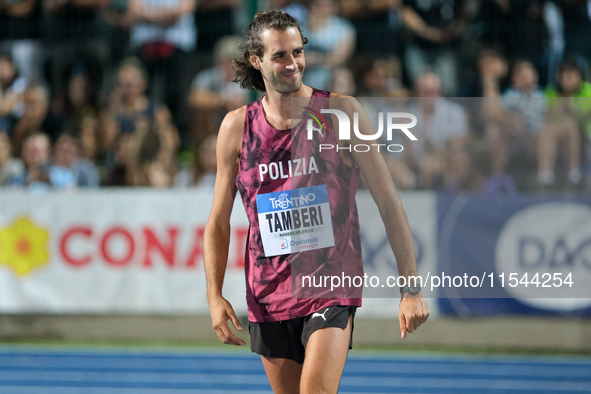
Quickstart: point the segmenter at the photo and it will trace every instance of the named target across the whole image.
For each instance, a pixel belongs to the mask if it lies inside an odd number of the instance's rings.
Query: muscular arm
[[[217,171],[213,205],[205,230],[204,239],[204,263],[207,285],[207,299],[209,303],[213,326],[221,340],[226,344],[244,345],[245,343],[234,335],[228,327],[227,320],[231,319],[235,327],[239,330],[243,329],[228,301],[223,298],[222,291],[227,262],[230,237],[230,217],[236,193],[235,179],[237,175],[245,112],[244,107],[227,114],[220,128],[217,149]]]
[[[416,276],[417,274],[413,241],[410,227],[399,196],[390,175],[386,164],[378,149],[373,149],[368,152],[352,152],[353,158],[360,168],[367,183],[368,188],[378,208],[386,230],[389,241],[397,260],[400,276]],[[374,132],[370,121],[362,107],[356,100],[351,98],[348,111],[359,113],[359,130],[366,135]],[[351,144],[367,144],[368,142],[360,139],[352,132],[351,139]]]
[[[370,192],[378,208],[385,227],[388,239],[396,258],[400,275],[406,277],[418,275],[416,264],[413,239],[409,224],[401,201],[388,170],[387,166],[381,154],[376,147],[367,152],[357,152],[353,150],[352,156],[363,174]],[[429,309],[425,301],[420,293],[414,296],[403,292],[400,308],[400,314],[402,339],[406,336],[407,331],[412,333],[419,325],[426,321],[429,315]],[[364,134],[374,134],[373,128],[369,119],[359,102],[353,98],[343,99],[338,100],[343,103],[343,110],[353,119],[353,112],[359,113],[359,130]],[[360,139],[352,132],[351,137],[351,144],[367,144],[368,142]]]

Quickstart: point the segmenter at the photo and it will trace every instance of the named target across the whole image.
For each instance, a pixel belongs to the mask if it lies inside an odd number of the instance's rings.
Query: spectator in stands
[[[194,187],[205,190],[213,191],[216,175],[217,165],[216,154],[217,134],[211,134],[205,138],[199,147],[198,155],[193,162],[193,168],[186,168],[179,171],[175,177],[175,186],[179,188],[185,188]]]
[[[50,152],[51,148],[49,136],[38,132],[27,137],[23,143],[22,158],[26,168],[24,175],[11,179],[11,185],[16,186],[25,186],[34,191],[43,191],[50,188],[63,189],[73,189],[76,185],[76,178],[73,172],[68,168],[52,164],[50,160]]]
[[[156,126],[142,121],[138,123],[134,133],[121,136],[117,142],[117,151],[114,165],[110,169],[105,181],[105,186],[120,186],[167,187],[172,185],[175,171],[173,156],[164,137],[155,130]]]
[[[84,69],[83,65],[79,64],[73,68],[67,83],[67,91],[61,112],[63,113],[70,129],[78,129],[83,119],[88,117],[93,118],[97,118],[99,110],[98,87],[93,80],[92,76],[88,71]]]
[[[337,5],[334,0],[313,0],[310,6],[310,12],[306,24],[302,26],[303,33],[309,40],[306,49],[306,71],[304,75],[304,82],[319,89],[327,89],[332,77],[332,70],[336,67],[346,64],[351,57],[355,48],[356,31],[352,24],[336,15]]]
[[[483,115],[485,122],[485,136],[490,146],[492,170],[493,174],[504,174],[512,152],[521,152],[525,149],[526,155],[534,159],[536,152],[536,144],[535,137],[545,120],[546,102],[540,89],[537,84],[537,72],[531,63],[524,61],[518,61],[513,67],[510,79],[512,85],[502,95],[501,101],[494,98],[498,91],[490,87],[489,91],[491,99],[484,100]]]
[[[248,100],[248,93],[237,84],[233,82],[234,74],[232,67],[232,60],[238,55],[237,46],[241,43],[241,38],[236,36],[228,36],[221,39],[216,43],[214,52],[215,66],[199,72],[192,84],[192,88],[189,98],[190,107],[193,111],[193,120],[192,141],[196,146],[203,140],[204,136],[217,132],[222,121],[227,112],[238,108],[246,104]]]
[[[372,59],[369,67],[363,67],[363,72],[361,78],[361,83],[359,89],[359,95],[363,97],[393,97],[408,96],[408,93],[401,82],[400,64],[395,57],[387,58],[380,57]]]
[[[118,72],[118,83],[111,95],[107,110],[102,119],[102,133],[101,137],[103,148],[110,152],[106,156],[114,156],[111,162],[107,159],[107,166],[111,168],[105,184],[117,186],[125,185],[134,186],[148,186],[152,185],[167,186],[171,185],[175,170],[175,159],[174,155],[179,145],[179,136],[166,106],[154,103],[146,97],[145,92],[147,83],[141,64],[135,59],[128,59],[123,63]]]
[[[168,108],[164,105],[153,102],[146,95],[147,81],[145,72],[140,62],[135,59],[131,58],[124,61],[117,74],[117,85],[110,96],[107,110],[102,119],[103,128],[101,137],[104,149],[115,151],[118,137],[124,135],[134,133],[138,128],[138,123],[143,122],[163,136],[164,139],[174,152],[179,146],[179,138],[177,130],[172,121]]]
[[[149,85],[149,94],[151,98],[166,103],[175,120],[179,121],[182,97],[186,97],[187,91],[182,83],[183,79],[185,53],[193,50],[196,45],[197,33],[193,14],[195,10],[196,0],[129,0],[129,14],[133,22],[131,30],[131,44],[137,51],[139,57],[147,69]],[[159,87],[155,84],[159,80],[163,80],[163,84],[159,89],[165,94],[156,96]]]
[[[465,78],[460,90],[460,97],[499,97],[505,86],[505,81],[508,71],[508,65],[506,60],[499,50],[491,47],[484,47],[479,51],[478,58],[476,62],[476,76],[469,75]]]
[[[454,158],[464,155],[464,148],[468,133],[468,124],[466,114],[463,108],[459,105],[441,97],[442,93],[441,83],[438,76],[433,73],[425,73],[417,79],[416,90],[417,99],[407,110],[417,117],[417,124],[412,130],[418,140],[405,145],[405,159],[409,166],[415,170],[419,180],[420,188],[428,189],[456,188],[460,178],[464,175],[464,168],[458,164],[464,163]]]
[[[133,164],[136,165],[132,180],[134,186],[165,187],[169,187],[173,185],[174,177],[176,169],[175,147],[170,146],[170,143],[163,134],[159,132],[158,125],[150,125],[146,122],[140,122],[137,126],[136,130],[132,136],[132,142]]]
[[[568,180],[571,185],[577,185],[582,179],[580,168],[581,162],[580,158],[581,144],[579,125],[582,124],[586,133],[591,137],[591,101],[582,97],[591,97],[591,84],[583,80],[583,71],[575,60],[566,60],[561,63],[557,77],[558,85],[556,90],[550,86],[545,91],[548,101],[548,125],[543,130],[539,137],[539,153],[538,180],[544,186],[549,186],[554,183],[555,177],[554,172],[557,150],[560,145],[564,146],[565,158],[568,169]]]
[[[97,169],[91,161],[80,157],[80,141],[74,136],[68,133],[62,133],[54,145],[54,154],[53,163],[58,166],[69,168],[74,173],[76,180],[77,187],[99,187],[99,177]]]
[[[507,62],[499,50],[495,48],[484,47],[479,52],[475,67],[473,72],[468,70],[465,74],[460,91],[460,96],[465,99],[457,99],[469,113],[470,128],[476,136],[481,137],[485,135],[486,123],[484,113],[492,107],[492,111],[496,110],[500,110],[501,106],[499,105],[498,100],[505,88],[508,71],[508,66]],[[487,149],[486,153],[491,154]]]
[[[67,85],[67,94],[64,102],[62,106],[62,112],[67,123],[67,128],[78,141],[80,145],[80,150],[79,154],[83,157],[93,162],[95,161],[98,151],[97,145],[98,141],[99,110],[98,87],[94,82],[91,74],[80,64],[73,69]]]
[[[74,65],[81,63],[90,71],[97,84],[101,84],[104,71],[108,69],[111,63],[109,46],[106,26],[101,16],[102,9],[108,4],[109,0],[88,0],[80,1],[58,0],[43,0],[45,15],[44,38],[50,50],[50,72],[48,76],[53,95],[60,102],[66,94],[68,74]]]
[[[442,82],[444,94],[450,96],[455,96],[458,88],[458,71],[457,48],[458,38],[464,29],[466,14],[466,0],[434,1],[404,0],[404,7],[402,13],[402,19],[406,28],[412,33],[411,41],[405,48],[405,64],[412,83],[416,85],[418,78],[429,70],[436,73]]]
[[[19,159],[11,156],[11,149],[10,140],[5,132],[0,131],[0,187],[9,185],[14,178],[21,178],[24,173],[24,167],[22,161]]]
[[[48,90],[44,85],[32,84],[27,88],[23,94],[24,109],[23,114],[15,124],[11,137],[13,149],[13,155],[17,157],[21,155],[21,150],[24,140],[29,136],[41,132],[45,133],[51,140],[55,140],[64,127],[65,123],[62,117],[49,111],[49,95]]]
[[[0,0],[0,50],[10,52],[14,58],[22,76],[27,80],[36,80],[40,79],[42,67],[43,55],[42,47],[40,42],[41,32],[41,0]]]
[[[24,78],[20,77],[18,69],[9,52],[0,52],[0,128],[10,131],[15,121],[22,113],[24,105],[22,99],[23,93],[26,87],[26,82]]]
[[[465,78],[462,90],[461,97],[483,98],[460,100],[470,115],[470,128],[478,137],[495,137],[502,133],[501,129],[510,128],[512,117],[506,115],[499,100],[504,89],[508,72],[508,64],[498,48],[485,47],[480,50],[477,62],[477,75]],[[499,169],[500,163],[493,168],[492,161],[492,150],[496,148],[489,144],[486,138],[470,142],[465,153],[462,157],[467,160],[467,165],[471,170],[466,173],[462,189],[470,191],[482,191],[489,196],[498,194],[513,195],[517,194],[517,186],[514,178]]]

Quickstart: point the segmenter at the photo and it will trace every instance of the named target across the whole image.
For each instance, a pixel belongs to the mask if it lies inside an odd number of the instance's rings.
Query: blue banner
[[[458,315],[532,314],[582,316],[591,316],[591,199],[586,197],[567,198],[563,197],[528,196],[512,198],[464,195],[440,195],[437,200],[438,276],[469,277],[476,276],[484,278],[485,287],[478,287],[445,285],[438,288],[440,313]]]

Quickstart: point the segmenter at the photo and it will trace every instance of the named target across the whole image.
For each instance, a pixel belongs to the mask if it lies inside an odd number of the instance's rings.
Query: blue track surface
[[[79,394],[194,393],[263,394],[271,391],[259,358],[243,351],[235,353],[216,351],[126,350],[3,346],[0,350],[0,394]],[[591,357],[466,356],[438,354],[412,355],[405,353],[363,353],[355,352],[348,357],[339,393],[591,393]]]

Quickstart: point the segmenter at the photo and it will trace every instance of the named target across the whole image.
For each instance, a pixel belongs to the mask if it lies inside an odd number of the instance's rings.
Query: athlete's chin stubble
[[[291,90],[283,90],[275,89],[280,93],[286,95],[295,93],[299,91],[301,89],[302,85],[302,81],[300,81],[296,84],[295,88],[294,86]]]
[[[300,77],[293,85],[287,84],[281,80],[281,74],[273,75],[269,78],[262,74],[264,79],[268,81],[270,84],[278,93],[286,95],[291,94],[298,92],[301,88],[303,84],[303,69],[299,69]]]

